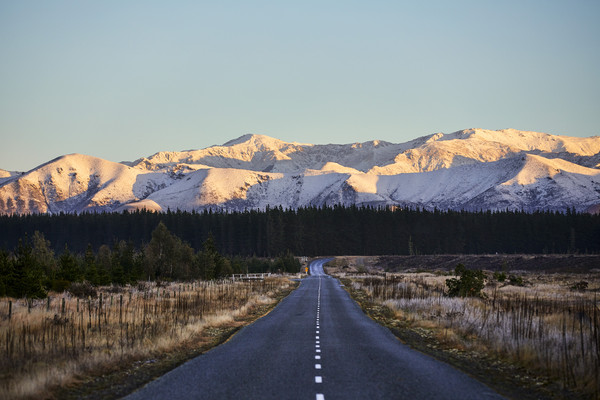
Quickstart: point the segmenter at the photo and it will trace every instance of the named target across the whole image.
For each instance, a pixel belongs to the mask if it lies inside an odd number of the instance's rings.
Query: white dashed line
[[[320,344],[320,321],[319,323],[320,316],[321,294],[321,277],[319,277],[319,281],[317,301],[316,318],[316,331],[315,342],[316,340],[315,349],[316,353],[321,353]],[[320,384],[323,382],[322,376],[315,376],[315,383]],[[318,393],[316,395],[316,400],[325,400],[324,394]],[[322,368],[321,364],[315,364],[315,370],[321,370]],[[321,356],[319,354],[315,355],[315,360],[321,360]]]

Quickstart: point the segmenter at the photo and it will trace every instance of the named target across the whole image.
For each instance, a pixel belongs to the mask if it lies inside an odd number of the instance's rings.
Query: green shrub
[[[586,281],[579,281],[570,287],[571,290],[580,291],[584,291],[588,289],[588,287],[589,283]]]
[[[54,279],[51,285],[51,289],[56,292],[63,292],[68,289],[71,284],[71,282],[63,279]]]
[[[507,276],[505,272],[494,272],[493,276],[496,281],[500,282],[504,282],[507,278]]]
[[[78,282],[74,282],[69,286],[68,291],[70,293],[74,296],[80,298],[86,298],[90,297],[95,298],[97,297],[97,292],[95,288],[88,282],[84,282],[80,283]]]
[[[448,288],[448,295],[452,297],[482,297],[483,295],[481,291],[485,285],[485,274],[480,270],[469,270],[462,264],[458,264],[455,269],[455,273],[459,278],[446,279],[446,284]]]
[[[508,283],[509,285],[518,286],[524,286],[524,282],[522,277],[520,276],[510,274],[508,278],[509,282]]]

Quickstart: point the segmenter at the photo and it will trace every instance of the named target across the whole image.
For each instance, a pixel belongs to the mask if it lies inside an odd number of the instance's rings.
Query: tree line
[[[555,253],[600,253],[600,215],[578,213],[571,209],[564,212],[542,211],[531,213],[519,211],[484,211],[478,212],[383,208],[334,206],[330,207],[306,207],[297,209],[269,208],[263,211],[253,210],[226,213],[207,210],[200,212],[171,211],[164,213],[141,211],[129,213],[105,213],[42,215],[0,215],[0,248],[14,249],[20,239],[37,231],[43,234],[55,252],[62,252],[66,244],[74,253],[84,253],[90,245],[96,254],[103,245],[114,246],[123,241],[136,250],[145,248],[152,239],[152,233],[161,221],[168,230],[197,252],[202,249],[207,239],[212,236],[216,251],[227,256],[258,257],[276,257],[287,252],[298,255],[377,255],[527,253],[532,254]]]
[[[96,252],[90,243],[82,253],[74,253],[66,244],[60,254],[55,254],[50,241],[40,231],[35,231],[30,240],[28,234],[20,240],[13,251],[0,250],[0,296],[39,298],[46,297],[48,290],[61,292],[70,288],[72,284],[85,282],[92,286],[135,283],[141,280],[169,281],[210,280],[225,277],[235,273],[278,272],[299,272],[301,266],[298,260],[288,252],[273,260],[235,256],[229,257],[221,255],[217,249],[212,235],[208,236],[199,250],[195,251],[190,245],[171,233],[163,223],[159,222],[146,245],[136,248],[132,241],[115,241],[112,246],[101,244]]]

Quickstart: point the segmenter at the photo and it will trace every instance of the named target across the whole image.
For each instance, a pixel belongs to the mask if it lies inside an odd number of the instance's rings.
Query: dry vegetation
[[[146,360],[182,347],[199,345],[205,338],[202,333],[209,329],[235,324],[255,307],[274,302],[274,297],[296,284],[284,278],[268,278],[264,281],[250,282],[196,282],[159,286],[155,283],[141,283],[137,287],[119,288],[102,288],[95,297],[76,298],[68,293],[51,294],[50,300],[0,299],[0,398],[40,398],[50,390],[67,385],[83,376],[98,374],[138,360]]]
[[[521,272],[514,276],[523,279],[523,286],[497,281],[489,272],[483,298],[448,297],[446,282],[448,271],[433,273],[381,273],[374,275],[337,273],[342,277],[350,278],[353,289],[362,291],[370,301],[383,305],[389,310],[395,320],[401,321],[404,327],[432,336],[446,349],[475,352],[518,365],[546,379],[540,379],[537,383],[559,382],[563,387],[581,394],[583,398],[600,398],[600,310],[598,306],[598,292],[600,288],[600,276],[597,272],[586,274],[550,274]]]

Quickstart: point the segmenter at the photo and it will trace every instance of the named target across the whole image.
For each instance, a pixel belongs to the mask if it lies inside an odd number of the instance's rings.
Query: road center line
[[[319,320],[320,316],[321,291],[321,276],[319,276],[319,281],[317,301],[316,320],[316,334],[315,338],[316,340],[315,349],[316,347],[315,353],[321,353],[320,346],[320,338],[319,334],[320,324]],[[318,393],[316,395],[316,400],[325,400],[324,394]],[[322,384],[322,376],[315,376],[315,383]],[[319,370],[323,369],[322,368],[321,364],[315,364],[315,369]],[[322,356],[318,355],[315,355],[315,360],[320,360]]]

